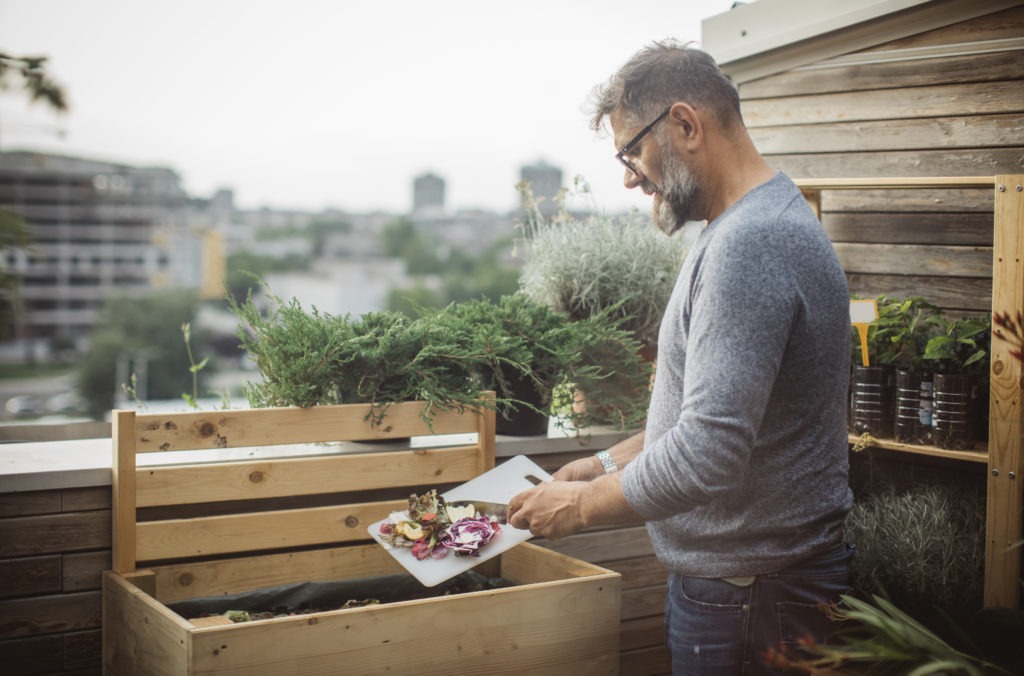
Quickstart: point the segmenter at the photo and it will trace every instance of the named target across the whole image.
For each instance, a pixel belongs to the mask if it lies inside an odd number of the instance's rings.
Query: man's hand
[[[605,473],[603,467],[598,459],[594,456],[588,456],[568,463],[556,471],[551,477],[556,481],[590,481]]]
[[[557,539],[577,532],[585,527],[582,510],[582,495],[587,483],[575,481],[558,481],[549,483],[543,483],[518,494],[509,501],[508,523],[517,528],[530,530],[533,534],[551,539]]]

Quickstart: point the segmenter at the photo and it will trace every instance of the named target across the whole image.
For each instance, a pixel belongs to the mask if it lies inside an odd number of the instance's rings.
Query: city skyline
[[[18,56],[47,55],[52,76],[67,89],[71,110],[63,119],[9,91],[0,94],[0,150],[34,150],[143,166],[166,166],[178,172],[189,195],[208,196],[221,188],[232,189],[241,208],[367,211],[410,211],[414,177],[431,171],[446,180],[448,209],[509,210],[518,202],[515,188],[521,166],[543,161],[562,168],[567,186],[580,174],[591,186],[595,206],[613,211],[633,207],[649,211],[649,198],[624,189],[610,138],[593,133],[582,107],[593,87],[606,79],[639,48],[656,39],[700,40],[700,20],[728,11],[732,0],[703,0],[680,7],[659,1],[546,3],[530,0],[506,8],[459,0],[431,4],[401,1],[388,5],[388,11],[331,3],[200,2],[132,3],[121,0],[6,0],[0,8],[0,50]]]

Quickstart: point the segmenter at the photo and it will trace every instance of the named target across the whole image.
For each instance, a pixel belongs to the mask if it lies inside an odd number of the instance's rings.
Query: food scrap
[[[500,530],[500,525],[495,518],[478,513],[473,504],[448,504],[434,489],[422,495],[411,494],[409,498],[409,509],[404,512],[394,512],[380,527],[381,538],[393,546],[411,548],[413,556],[420,560],[430,558],[441,559],[454,550],[456,556],[480,556],[480,551]]]

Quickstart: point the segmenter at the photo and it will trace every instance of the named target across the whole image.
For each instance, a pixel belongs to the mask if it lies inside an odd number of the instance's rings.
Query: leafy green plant
[[[423,418],[429,419],[433,411],[474,407],[494,407],[502,412],[523,405],[545,410],[550,405],[552,389],[568,382],[586,383],[596,388],[625,372],[638,382],[650,376],[638,354],[639,343],[609,315],[599,315],[578,323],[517,293],[494,302],[483,298],[437,310],[420,308],[417,318],[390,311],[370,312],[358,318],[333,316],[303,309],[295,299],[285,302],[271,295],[273,305],[263,314],[250,297],[243,303],[232,302],[232,309],[242,322],[237,335],[264,378],[248,386],[245,394],[253,406],[308,406],[345,403],[370,403],[373,421],[380,424],[390,403],[415,400],[428,402]],[[642,419],[647,402],[624,398],[620,390],[607,398],[622,425],[635,425]],[[529,380],[541,396],[540,407],[514,396],[508,382],[516,376]],[[591,419],[582,414],[570,416],[575,427],[587,424]],[[493,402],[481,393],[491,388],[497,392]]]
[[[422,320],[444,326],[455,335],[460,335],[466,353],[487,355],[488,364],[476,370],[482,388],[495,390],[508,405],[498,407],[500,412],[525,406],[548,416],[552,405],[554,393],[571,383],[599,394],[605,411],[601,423],[611,418],[618,427],[625,429],[640,426],[646,414],[646,397],[625,396],[630,389],[643,391],[650,377],[650,367],[640,358],[640,343],[621,325],[622,321],[607,311],[575,322],[565,314],[530,300],[524,293],[504,295],[495,302],[483,299],[454,304],[442,310],[424,314]],[[597,423],[595,412],[575,411],[564,410],[564,421],[578,428]],[[516,397],[517,384],[526,380],[536,398]]]
[[[932,364],[936,371],[944,373],[973,373],[983,376],[987,375],[988,367],[987,359],[991,330],[991,318],[987,316],[968,316],[953,320],[941,315],[929,317],[928,322],[934,324],[940,332],[928,341],[923,358]]]
[[[931,318],[941,316],[941,312],[937,307],[921,297],[893,298],[881,294],[876,300],[878,318],[868,326],[867,341],[869,358],[872,365],[890,364],[898,368],[911,371],[920,370],[923,366],[924,353],[929,340],[935,332],[935,326]],[[854,364],[862,363],[860,339],[856,331],[851,332],[851,356]]]
[[[785,669],[798,669],[811,674],[906,674],[912,676],[923,676],[927,674],[942,674],[946,676],[979,676],[1014,673],[999,666],[956,649],[915,619],[884,598],[875,595],[870,602],[843,594],[840,606],[826,609],[832,619],[845,625],[825,643],[819,644],[809,640],[800,641],[797,649],[772,650],[765,658],[774,666]]]
[[[523,197],[524,219],[520,224],[523,236],[524,261],[520,279],[520,289],[533,300],[566,314],[575,321],[609,311],[646,346],[652,347],[656,344],[658,328],[687,249],[681,236],[667,237],[636,212],[620,217],[598,211],[585,217],[577,217],[566,209],[566,191],[560,193],[557,212],[549,219],[544,217],[527,184],[520,184],[518,188]],[[576,193],[589,196],[589,188],[581,178],[576,179]]]

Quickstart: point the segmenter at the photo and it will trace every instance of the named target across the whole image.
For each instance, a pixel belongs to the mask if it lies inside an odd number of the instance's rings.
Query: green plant
[[[851,564],[851,581],[854,587],[864,592],[886,595],[899,606],[934,614],[935,610],[961,615],[981,607],[984,562],[985,498],[979,491],[962,486],[937,483],[929,485],[916,484],[900,491],[886,485],[856,500],[846,521],[849,537],[856,547],[856,554]]]
[[[416,318],[392,311],[369,312],[358,318],[333,316],[303,309],[295,298],[287,303],[271,295],[273,305],[264,315],[249,297],[245,303],[232,302],[232,309],[242,322],[237,335],[264,378],[248,386],[245,394],[253,406],[307,406],[344,403],[370,403],[373,421],[380,424],[390,403],[422,399],[428,404],[423,416],[429,421],[432,411],[466,407],[494,407],[503,412],[519,406],[537,406],[514,396],[508,382],[515,377],[526,378],[540,394],[543,410],[550,406],[552,389],[567,382],[583,382],[596,388],[617,375],[616,369],[635,374],[637,382],[649,376],[638,356],[638,342],[606,314],[576,322],[517,293],[494,302],[483,298],[438,309],[419,308]],[[647,405],[632,398],[626,403],[620,393],[608,399],[622,425],[637,425]],[[578,428],[591,420],[585,415],[573,415],[570,420]],[[494,401],[481,396],[482,391],[495,389]],[[594,354],[608,361],[593,362]]]
[[[459,337],[439,324],[413,320],[401,313],[382,311],[367,313],[358,318],[320,314],[315,308],[307,313],[294,298],[287,303],[271,295],[272,306],[264,316],[249,297],[244,303],[231,302],[232,309],[242,322],[237,335],[264,378],[261,382],[248,384],[245,393],[252,406],[311,406],[322,404],[371,403],[370,418],[379,425],[391,403],[418,400],[426,402],[422,417],[429,422],[434,411],[495,406],[476,386],[472,368],[486,362],[487,355],[465,353]]]
[[[921,297],[895,298],[881,295],[876,298],[878,318],[868,326],[867,341],[869,358],[872,365],[890,364],[898,368],[913,371],[920,370],[923,366],[924,353],[928,342],[935,331],[931,318],[942,316],[938,308]],[[851,357],[854,364],[862,364],[862,354],[859,335],[855,330],[851,332]]]
[[[988,369],[987,357],[991,332],[991,318],[987,316],[969,316],[951,320],[943,315],[937,315],[926,320],[937,327],[939,333],[928,341],[923,358],[931,363],[937,372],[948,373],[973,373],[983,376],[987,375]]]
[[[840,606],[825,609],[833,620],[844,625],[825,643],[819,644],[809,640],[800,640],[797,647],[770,651],[765,660],[774,666],[812,674],[906,674],[910,676],[941,674],[948,676],[979,676],[1014,673],[997,665],[958,650],[886,599],[876,596],[870,602],[843,594]]]
[[[609,311],[646,346],[653,347],[656,343],[659,324],[687,250],[682,236],[667,237],[636,212],[620,218],[599,212],[583,217],[575,217],[565,208],[567,192],[560,193],[557,213],[549,220],[544,217],[528,186],[520,183],[518,188],[523,197],[524,218],[520,225],[523,233],[522,246],[525,252],[519,287],[531,299],[565,313],[575,321]],[[576,192],[589,196],[589,189],[582,179],[576,178]]]
[[[465,352],[484,356],[488,363],[475,369],[482,388],[495,390],[506,403],[498,411],[506,415],[511,408],[526,407],[548,415],[552,406],[554,393],[570,383],[599,394],[604,412],[601,422],[611,421],[619,428],[632,428],[642,424],[646,414],[646,397],[626,396],[629,391],[644,390],[650,376],[650,368],[639,356],[640,343],[608,311],[573,322],[567,315],[535,302],[521,292],[503,296],[496,301],[479,299],[451,305],[441,311],[425,311],[421,319],[442,326],[453,335],[459,336]],[[598,422],[594,412],[569,410],[563,410],[564,420],[578,429]],[[535,396],[526,397],[518,393],[524,381]]]

